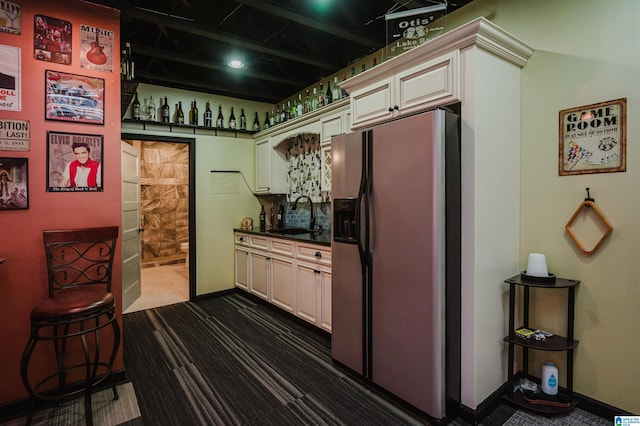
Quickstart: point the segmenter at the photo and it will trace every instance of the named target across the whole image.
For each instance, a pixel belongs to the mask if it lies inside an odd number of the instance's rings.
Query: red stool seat
[[[92,314],[98,311],[104,311],[112,308],[115,304],[115,298],[112,293],[108,292],[98,288],[94,289],[71,289],[63,290],[57,293],[54,298],[49,298],[44,300],[34,307],[31,312],[31,320],[45,320],[53,321],[61,319],[69,320],[73,317],[83,316]]]

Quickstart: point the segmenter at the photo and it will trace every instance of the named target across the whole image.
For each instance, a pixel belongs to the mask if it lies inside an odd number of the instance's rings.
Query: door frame
[[[187,143],[188,147],[188,154],[189,168],[188,172],[189,186],[189,212],[188,216],[189,226],[189,300],[194,300],[196,296],[196,223],[196,185],[195,162],[196,138],[190,138],[154,135],[135,133],[121,133],[121,140],[138,140],[146,142]]]

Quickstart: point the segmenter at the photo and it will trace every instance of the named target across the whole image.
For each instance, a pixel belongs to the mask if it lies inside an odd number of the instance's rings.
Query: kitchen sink
[[[280,229],[272,229],[267,232],[272,233],[284,235],[296,235],[308,233],[311,233],[311,230],[303,228],[284,228]]]

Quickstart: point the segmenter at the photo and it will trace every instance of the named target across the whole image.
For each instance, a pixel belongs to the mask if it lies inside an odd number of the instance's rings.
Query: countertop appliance
[[[460,401],[460,119],[451,112],[439,109],[380,125],[361,132],[334,136],[332,142],[333,241],[332,246],[332,358],[436,419],[448,418],[450,410],[456,410]]]

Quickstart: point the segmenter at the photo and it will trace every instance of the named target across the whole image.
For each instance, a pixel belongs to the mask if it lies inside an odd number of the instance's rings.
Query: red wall
[[[42,234],[44,229],[63,229],[96,226],[121,225],[120,96],[119,61],[119,11],[74,0],[61,1],[43,0],[10,0],[22,5],[22,35],[0,33],[0,44],[21,48],[22,77],[22,112],[0,111],[0,118],[26,120],[30,122],[30,152],[0,151],[0,157],[28,157],[29,209],[0,211],[0,258],[5,258],[5,263],[0,266],[0,406],[27,397],[20,376],[20,358],[29,333],[29,317],[31,309],[39,299],[47,297],[47,283]],[[103,192],[46,193],[46,134],[47,130],[104,135],[103,174]],[[105,125],[79,124],[44,120],[44,75],[46,69],[66,72],[105,79]],[[33,52],[34,16],[38,14],[70,21],[73,29],[72,40],[73,56],[71,66],[35,60]],[[80,24],[85,24],[115,31],[114,72],[93,71],[80,67]],[[118,301],[121,297],[122,281],[121,242],[119,238],[113,277],[113,290]],[[40,358],[33,358],[41,369],[52,360]],[[116,371],[123,368],[121,347],[115,366]],[[119,323],[123,319],[119,308]]]

